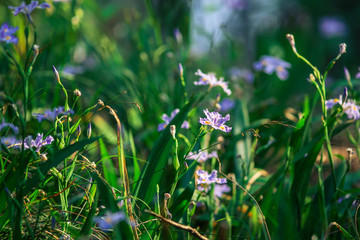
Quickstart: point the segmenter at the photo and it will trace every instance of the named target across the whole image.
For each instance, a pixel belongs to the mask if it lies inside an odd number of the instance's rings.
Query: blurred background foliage
[[[347,52],[328,75],[329,97],[338,97],[345,85],[344,66],[348,67],[352,77],[358,72],[360,49],[359,2],[350,0],[196,0],[119,0],[61,0],[47,1],[52,7],[44,12],[36,11],[32,14],[37,30],[37,41],[41,51],[30,80],[30,112],[62,105],[62,92],[53,77],[52,64],[59,70],[64,85],[71,93],[76,87],[81,90],[82,96],[76,110],[95,104],[99,98],[116,110],[122,122],[125,134],[125,151],[131,156],[130,133],[134,138],[135,151],[139,159],[146,159],[159,135],[156,129],[163,113],[169,114],[174,109],[185,105],[184,90],[181,84],[178,63],[183,65],[187,91],[190,96],[198,94],[199,88],[192,83],[198,78],[194,75],[197,69],[207,72],[215,72],[218,77],[224,76],[233,92],[231,98],[236,101],[236,106],[230,113],[235,120],[244,110],[248,111],[248,119],[239,120],[238,134],[251,127],[257,127],[267,119],[281,121],[291,125],[295,125],[303,108],[304,97],[314,95],[315,90],[307,80],[311,70],[293,54],[285,35],[290,32],[294,35],[298,51],[320,69],[324,70],[330,60],[338,54],[338,44],[344,42],[348,45]],[[278,167],[273,163],[281,163],[285,146],[293,129],[285,126],[273,126],[260,129],[259,147],[272,143],[273,147],[257,153],[254,166],[272,171]],[[292,64],[287,81],[281,81],[273,74],[255,73],[253,63],[263,55],[276,56]],[[21,99],[21,79],[17,76],[9,77],[13,67],[0,55],[0,90],[16,99]],[[95,127],[105,138],[111,153],[116,153],[116,133],[112,129],[115,121],[105,115],[98,117],[89,116]],[[6,6],[17,6],[21,2],[13,0],[0,0],[0,22],[10,22],[14,27],[19,25],[21,34],[25,29],[25,18],[15,18]],[[223,155],[224,169],[231,169],[239,157],[239,152],[230,148]],[[194,126],[200,125],[194,111],[189,113],[190,124]],[[226,146],[237,144],[235,139],[226,139]],[[195,127],[190,130],[191,138],[196,137],[197,131]],[[206,99],[215,99],[216,95],[213,90]],[[15,47],[16,51],[24,55],[25,49]],[[36,124],[36,118],[27,126],[45,126]],[[358,89],[359,81],[353,78],[354,87]],[[18,34],[20,43],[25,41],[24,35]],[[203,102],[199,109],[210,107]],[[353,95],[360,95],[355,91]]]
[[[182,90],[179,79],[178,63],[182,63],[185,69],[185,79],[187,83],[187,90],[192,94],[198,90],[191,84],[195,79],[194,72],[199,68],[205,72],[212,71],[228,80],[236,98],[249,104],[252,119],[265,118],[280,119],[284,114],[284,110],[289,107],[300,110],[299,101],[307,94],[314,90],[306,80],[310,70],[293,55],[285,37],[286,32],[294,34],[299,51],[321,69],[325,68],[329,60],[337,54],[339,42],[346,42],[349,50],[330,74],[328,81],[344,81],[343,66],[347,66],[353,75],[357,70],[358,64],[356,60],[360,53],[357,17],[360,13],[360,5],[355,1],[326,1],[236,0],[188,1],[176,0],[114,1],[76,0],[58,1],[47,1],[53,6],[44,13],[35,10],[33,17],[39,33],[38,37],[41,53],[31,81],[33,93],[41,93],[42,97],[33,95],[31,105],[34,109],[40,106],[53,107],[59,105],[60,91],[52,77],[51,65],[56,66],[61,72],[65,86],[70,89],[79,88],[83,93],[82,103],[93,103],[99,98],[115,107],[126,126],[134,132],[139,150],[144,154],[153,144],[152,140],[157,134],[155,129],[163,112],[167,113],[183,104]],[[290,78],[286,81],[280,81],[274,76],[259,75],[254,84],[244,81],[244,70],[253,72],[252,63],[262,55],[270,55],[279,57],[291,63]],[[16,6],[20,2],[12,0],[2,2],[0,6],[0,21],[20,26],[20,32],[24,30],[24,19],[13,17],[7,6]],[[8,81],[2,77],[0,83],[0,88],[13,96],[20,94],[19,87],[20,81]],[[328,18],[334,19],[340,23],[340,31],[328,34],[321,23]],[[4,77],[9,68],[1,58],[0,74]],[[133,103],[138,103],[144,114],[139,112]],[[23,54],[25,49],[16,49]],[[339,93],[335,90],[334,97]]]

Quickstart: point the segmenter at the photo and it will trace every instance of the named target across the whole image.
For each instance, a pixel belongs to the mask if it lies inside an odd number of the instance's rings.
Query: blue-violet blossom
[[[275,57],[269,56],[262,56],[259,61],[255,62],[253,66],[256,71],[262,71],[269,75],[273,73],[275,71],[280,80],[285,80],[287,79],[289,74],[287,70],[287,68],[291,68],[291,64],[285,61]]]
[[[173,110],[170,116],[170,118],[167,114],[163,114],[161,118],[165,122],[158,125],[158,129],[156,130],[160,131],[164,130],[171,121],[180,111],[179,109],[174,109],[176,110]],[[181,128],[189,129],[189,123],[186,121],[184,121],[181,126]]]
[[[360,111],[360,106],[355,104],[357,103],[353,100],[348,99],[344,103],[343,99],[343,95],[340,95],[339,98],[330,99],[325,101],[325,105],[327,110],[331,109],[332,108],[336,105],[342,105],[343,109],[345,113],[349,119],[357,120],[360,119],[360,114],[359,109]]]
[[[5,137],[1,137],[0,140],[1,144],[5,145],[6,147],[13,146],[17,141],[15,137],[16,136],[9,136]]]
[[[224,117],[223,117],[217,112],[209,112],[209,110],[207,108],[204,112],[206,116],[206,118],[200,118],[199,122],[204,125],[209,125],[216,129],[226,132],[230,132],[232,128],[233,127],[226,126],[225,123],[226,122],[230,120],[230,115],[228,114]]]
[[[231,91],[228,87],[228,82],[224,82],[224,78],[222,76],[219,80],[216,78],[214,73],[209,73],[207,74],[203,73],[199,68],[198,70],[195,74],[195,75],[200,76],[199,80],[194,82],[194,85],[209,85],[210,87],[211,88],[216,86],[220,86],[224,91],[227,95],[231,95]]]
[[[43,139],[43,133],[39,134],[39,132],[37,136],[34,141],[32,137],[33,136],[29,136],[25,138],[24,144],[24,148],[27,149],[35,147],[37,149],[34,151],[39,152],[40,152],[41,147],[48,145],[50,145],[54,140],[54,138],[50,135]]]
[[[19,130],[20,129],[13,124],[11,123],[6,123],[4,119],[3,119],[1,123],[0,124],[0,131],[4,130],[3,129],[8,127],[9,128],[13,130],[14,134],[18,134]]]
[[[197,187],[199,191],[203,191],[207,192],[208,191],[210,186],[209,185],[213,183],[222,184],[227,183],[227,179],[225,178],[218,178],[217,175],[217,171],[214,169],[209,175],[208,172],[203,170],[197,170],[196,173],[198,177],[197,180]]]
[[[108,212],[102,217],[96,217],[95,220],[99,227],[100,228],[103,230],[109,230],[112,228],[121,221],[127,220],[124,214],[125,213],[120,212],[112,213]]]
[[[15,17],[16,16],[20,13],[23,13],[29,18],[32,11],[36,8],[44,9],[46,8],[50,8],[50,5],[47,3],[46,2],[39,5],[39,2],[37,1],[31,1],[27,6],[24,1],[17,7],[9,6],[8,8],[11,10]]]
[[[18,43],[18,39],[14,36],[13,35],[18,29],[18,27],[12,27],[7,23],[3,23],[0,28],[0,42],[3,42],[16,44]]]
[[[33,113],[33,116],[36,117],[39,122],[44,121],[42,120],[47,120],[54,121],[59,115],[63,115],[74,114],[74,111],[70,109],[71,110],[66,111],[65,112],[64,107],[57,107],[59,108],[55,108],[51,111],[52,110],[46,110],[43,114],[37,113]]]
[[[201,150],[197,153],[190,152],[188,157],[185,159],[191,159],[196,160],[201,163],[206,161],[207,159],[214,158],[218,158],[217,152],[215,151],[209,153],[206,151],[201,151]]]
[[[220,198],[220,196],[221,198],[223,194],[228,192],[232,189],[226,184],[215,184],[214,189],[214,193],[216,196]]]

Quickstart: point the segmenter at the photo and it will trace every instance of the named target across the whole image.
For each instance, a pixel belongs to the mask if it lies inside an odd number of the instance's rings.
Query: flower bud
[[[60,77],[58,72],[54,65],[52,66],[55,78],[58,83],[61,84]]]
[[[291,34],[287,34],[286,36],[294,52],[297,53],[297,49],[296,51],[294,36]]]
[[[81,93],[79,89],[75,89],[73,93],[76,97],[80,97],[81,95]]]
[[[309,79],[311,82],[315,82],[315,80],[316,80],[314,75],[311,73],[309,77]]]
[[[345,43],[341,43],[339,46],[339,54],[341,55],[345,53],[346,53],[346,49],[347,45]]]
[[[43,161],[47,161],[48,159],[46,155],[48,154],[46,153],[44,153],[40,155],[40,159]]]
[[[100,99],[98,99],[98,104],[102,106],[103,108],[104,106],[104,102]]]
[[[345,68],[344,66],[344,72],[346,80],[349,82],[351,81],[351,79],[349,71],[346,66]]]
[[[174,140],[177,138],[175,136],[176,132],[176,126],[174,125],[170,125],[170,132]]]
[[[343,97],[343,102],[345,103],[348,97],[348,91],[347,87],[344,88]]]
[[[87,137],[90,138],[91,137],[92,129],[91,123],[88,124],[87,133]]]
[[[33,50],[36,56],[39,54],[39,46],[38,45],[34,45],[33,48]]]
[[[171,197],[172,196],[168,193],[165,193],[164,196],[166,200],[170,199]]]
[[[76,134],[77,139],[79,137],[81,133],[81,128],[79,124],[77,128],[76,129],[76,133],[75,131]]]
[[[183,78],[183,67],[181,63],[179,63],[178,66],[179,66],[179,70],[180,78]]]

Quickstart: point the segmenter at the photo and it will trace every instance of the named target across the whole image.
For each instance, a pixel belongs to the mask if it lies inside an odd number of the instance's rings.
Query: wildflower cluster
[[[224,192],[229,192],[231,188],[226,185],[222,185],[227,183],[227,182],[226,178],[218,178],[217,176],[217,172],[216,170],[212,170],[212,171],[209,175],[207,171],[202,170],[197,170],[196,173],[198,177],[197,180],[197,187],[199,191],[203,191],[208,192],[209,189],[211,184],[215,183],[215,187],[214,192],[217,197],[221,197],[222,196]]]
[[[354,100],[348,99],[345,98],[345,102],[343,99],[343,95],[340,95],[339,98],[330,99],[325,101],[325,105],[327,110],[331,109],[335,106],[342,106],[343,109],[345,114],[346,114],[349,119],[357,120],[360,119],[360,114],[359,109],[360,111],[360,106],[356,104],[356,103]]]
[[[287,70],[287,69],[291,67],[291,64],[285,61],[275,57],[269,56],[262,56],[259,61],[255,62],[253,66],[256,71],[262,71],[269,75],[275,72],[276,72],[277,77],[278,76],[280,80],[285,80],[287,79],[289,74]]]
[[[17,38],[14,36],[13,36],[18,29],[18,27],[12,27],[7,23],[3,23],[0,28],[0,42],[3,42],[17,44],[18,42],[18,38]]]
[[[50,8],[50,6],[48,3],[44,3],[40,4],[39,3],[38,1],[31,1],[27,6],[25,2],[22,2],[18,7],[10,6],[8,8],[13,11],[11,12],[15,15],[13,16],[17,16],[20,12],[21,13],[25,14],[29,21],[32,23],[32,20],[30,15],[35,8],[45,9],[46,8]]]
[[[172,111],[170,116],[166,115],[168,114],[163,114],[161,118],[165,122],[158,125],[158,131],[160,131],[164,130],[174,117],[178,114],[180,110],[178,109],[176,109]],[[188,129],[189,127],[189,123],[186,121],[184,121],[181,127],[181,128]]]
[[[201,150],[197,153],[190,152],[188,157],[186,159],[192,160],[196,160],[200,163],[202,163],[211,158],[218,158],[218,155],[216,151],[211,151],[213,152],[209,153],[206,151],[201,151]]]
[[[55,121],[58,116],[63,115],[74,114],[74,111],[70,109],[70,110],[67,111],[66,112],[64,107],[58,107],[51,110],[46,110],[43,114],[39,113],[33,113],[33,116],[40,122],[42,122],[44,120]]]
[[[209,73],[207,74],[203,73],[199,68],[198,71],[194,74],[201,77],[200,78],[199,80],[194,82],[195,85],[209,85],[210,87],[211,88],[216,86],[220,86],[224,91],[227,95],[231,95],[231,91],[228,86],[228,82],[224,82],[224,78],[222,77],[219,79],[216,78],[214,73]]]

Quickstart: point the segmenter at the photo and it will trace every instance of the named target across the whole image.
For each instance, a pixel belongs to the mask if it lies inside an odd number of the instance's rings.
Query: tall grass
[[[228,71],[237,61],[244,60],[234,49],[244,50],[233,42],[225,49],[233,54],[220,64],[214,52],[202,59],[191,55],[189,31],[190,8],[187,4],[149,1],[132,3],[122,2],[71,1],[49,3],[49,8],[35,9],[30,18],[22,13],[15,17],[4,3],[0,10],[5,13],[0,19],[20,28],[12,35],[19,39],[17,44],[1,39],[0,96],[2,122],[0,126],[1,149],[0,174],[0,235],[2,239],[268,239],[358,239],[358,175],[357,171],[360,135],[359,128],[358,79],[346,75],[334,84],[329,83],[328,77],[346,54],[346,45],[340,43],[340,50],[332,48],[334,57],[323,71],[312,58],[306,56],[302,36],[298,33],[301,43],[295,45],[294,35],[287,34],[290,46],[282,33],[281,47],[293,66],[273,56],[263,57],[246,70],[254,74],[254,81],[246,81],[244,76],[234,76]],[[315,86],[302,94],[291,86],[297,84]],[[182,20],[178,27],[180,32],[173,36],[173,26],[177,26],[176,15]],[[262,55],[267,55],[268,50],[260,48]],[[337,139],[343,142],[339,145],[334,144]],[[3,31],[0,36],[11,36]],[[170,116],[176,108],[178,113]]]

